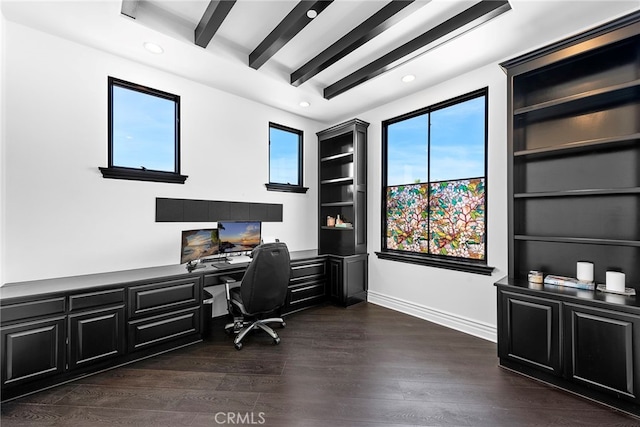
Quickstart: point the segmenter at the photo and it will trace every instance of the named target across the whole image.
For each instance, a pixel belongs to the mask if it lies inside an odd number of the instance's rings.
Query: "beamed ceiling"
[[[500,61],[586,29],[640,8],[640,0],[623,1],[531,0],[326,0],[190,0],[22,1],[2,0],[3,13],[7,19],[155,67],[253,100],[327,123],[334,123],[482,66]],[[151,54],[142,47],[144,42],[153,42],[163,47],[164,54]],[[416,76],[412,83],[402,83],[401,78],[409,74]],[[311,104],[307,108],[299,106],[303,100]]]

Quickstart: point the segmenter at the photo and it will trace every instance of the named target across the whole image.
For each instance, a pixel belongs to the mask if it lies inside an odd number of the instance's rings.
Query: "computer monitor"
[[[218,233],[220,242],[219,247],[221,253],[246,252],[252,250],[261,243],[261,222],[257,221],[250,222],[218,222]]]
[[[200,229],[196,230],[188,230],[182,231],[181,256],[181,264],[197,260],[214,255],[219,254],[220,250],[219,242],[220,242],[217,229]]]

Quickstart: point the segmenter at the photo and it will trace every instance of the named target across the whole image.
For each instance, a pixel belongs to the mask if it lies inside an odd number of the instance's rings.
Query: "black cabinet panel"
[[[249,202],[214,201],[202,200],[182,199],[156,198],[156,222],[205,222],[228,221],[249,221],[282,222],[282,204],[255,203]]]
[[[124,332],[125,314],[124,305],[114,308],[70,315],[69,320],[69,370],[79,366],[93,363],[124,354],[125,346]]]
[[[152,283],[129,288],[129,317],[135,317],[165,311],[196,304],[200,299],[200,290],[199,286],[200,278],[196,277],[158,283]]]
[[[71,295],[69,298],[69,310],[74,311],[96,307],[122,303],[124,302],[124,288],[115,289],[95,292],[86,293],[75,295]]]
[[[138,350],[186,336],[200,333],[200,308],[198,307],[146,318],[129,322],[128,331],[129,351],[134,351]]]
[[[640,356],[640,318],[608,310],[603,310],[570,304],[566,304],[565,321],[567,332],[567,365],[569,378],[594,388],[607,392],[613,392],[636,402],[640,402],[638,398],[638,381],[636,373]]]
[[[32,381],[62,373],[64,369],[65,339],[65,316],[20,324],[1,328],[2,350],[2,386]]]
[[[560,302],[551,300],[525,296],[507,292],[500,292],[498,303],[500,307],[499,332],[499,342],[498,349],[500,357],[504,357],[542,369],[558,375],[562,375],[560,336]]]
[[[66,301],[65,297],[54,297],[56,298],[51,298],[14,304],[3,305],[0,309],[0,318],[3,324],[17,320],[64,313],[66,305],[65,302]]]

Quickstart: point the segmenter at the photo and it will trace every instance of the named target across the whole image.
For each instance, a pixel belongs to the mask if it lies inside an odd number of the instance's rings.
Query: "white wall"
[[[180,230],[212,225],[207,223],[155,223],[155,197],[165,197],[258,202],[283,204],[283,223],[263,223],[263,233],[287,242],[291,250],[317,248],[316,215],[317,195],[315,187],[317,172],[316,132],[326,125],[243,99],[179,77],[3,20],[4,32],[2,83],[4,124],[2,181],[6,184],[3,196],[5,221],[3,225],[2,283],[179,263]],[[181,172],[189,177],[184,185],[104,179],[97,167],[107,166],[107,79],[109,75],[181,96]],[[311,187],[307,194],[267,192],[264,185],[268,180],[268,121],[304,130],[304,184]]]
[[[368,244],[370,254],[369,281],[369,301],[415,315],[492,341],[496,341],[496,295],[493,283],[507,274],[508,262],[507,239],[507,182],[506,169],[507,137],[506,76],[497,64],[492,64],[379,108],[357,115],[370,124],[368,135]],[[487,220],[487,234],[488,238],[487,259],[489,265],[495,267],[494,273],[490,276],[467,273],[378,259],[373,252],[381,250],[381,149],[382,121],[464,94],[485,87],[489,87]]]

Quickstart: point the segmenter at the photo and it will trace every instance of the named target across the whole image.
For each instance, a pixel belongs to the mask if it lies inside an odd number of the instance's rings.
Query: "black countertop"
[[[70,292],[95,288],[155,280],[159,278],[186,277],[218,272],[227,270],[244,268],[247,264],[228,264],[219,268],[214,266],[210,263],[206,263],[191,271],[187,270],[186,265],[182,264],[171,265],[102,273],[19,282],[7,283],[0,287],[0,300],[52,294],[63,292]],[[291,262],[322,257],[317,250],[306,250],[302,251],[290,251]]]

